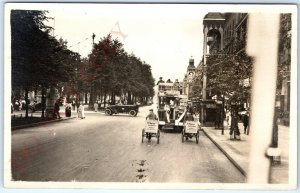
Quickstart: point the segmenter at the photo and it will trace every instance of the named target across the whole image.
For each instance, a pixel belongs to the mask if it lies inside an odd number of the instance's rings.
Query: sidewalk
[[[61,108],[60,113],[61,119],[57,119],[43,120],[37,122],[25,124],[20,125],[16,126],[12,126],[11,129],[13,130],[25,128],[38,126],[46,124],[53,123],[57,122],[71,119],[76,118],[78,117],[77,112],[76,110],[71,110],[71,117],[67,117],[65,116],[65,112],[64,108]],[[17,119],[23,117],[25,117],[25,111],[15,111],[15,112],[11,114],[12,121],[14,120],[12,119]],[[30,113],[29,112],[28,116],[31,117],[41,118],[41,113],[40,111],[36,111],[38,112]]]
[[[235,140],[230,140],[229,131],[225,125],[224,128],[224,135],[221,134],[221,130],[217,129],[213,127],[202,127],[204,132],[211,140],[225,155],[237,168],[242,174],[246,176],[248,172],[249,159],[250,147],[250,140],[251,132],[249,136],[244,134],[243,133],[243,124],[239,122],[239,128],[241,133],[240,138],[241,136],[241,141]],[[278,134],[279,138],[278,145],[281,151],[281,164],[279,165],[271,166],[271,172],[272,170],[271,179],[271,183],[280,184],[288,183],[289,162],[289,127],[278,125]]]

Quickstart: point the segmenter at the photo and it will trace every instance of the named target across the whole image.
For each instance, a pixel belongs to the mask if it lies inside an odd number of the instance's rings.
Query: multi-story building
[[[201,114],[201,121],[206,122],[213,120],[211,117],[215,117],[215,120],[219,120],[219,116],[224,116],[219,114],[224,110],[220,110],[221,106],[215,109],[209,108],[210,107],[214,107],[212,100],[217,100],[216,102],[224,101],[224,97],[222,89],[213,89],[214,86],[210,77],[209,76],[212,71],[210,64],[207,62],[222,56],[223,54],[223,58],[230,57],[234,58],[236,55],[241,54],[245,51],[246,40],[246,36],[248,17],[248,13],[209,13],[204,16],[203,22],[204,44],[203,52],[202,81],[202,105],[200,116]],[[245,101],[241,101],[245,107],[249,106],[249,102],[250,94],[247,94],[247,90],[249,90],[249,85],[242,82],[250,82],[244,79],[240,81],[245,87],[248,87],[244,89],[243,94],[245,91]],[[218,61],[218,69],[214,69],[218,71],[219,76],[223,76],[223,73],[227,70],[231,71],[231,69],[225,69],[224,65],[227,61]],[[224,102],[221,103],[224,105]]]
[[[202,89],[202,100],[210,100],[216,93],[212,92],[210,88],[207,86],[210,80],[208,76],[207,69],[210,67],[207,62],[211,56],[212,57],[222,54],[233,58],[239,55],[243,57],[247,57],[245,50],[247,37],[248,13],[209,13],[205,15],[203,22],[204,43],[203,52],[203,63],[201,67],[202,79],[201,83]],[[277,102],[280,106],[281,112],[285,112],[283,116],[288,116],[290,101],[289,95],[290,91],[289,81],[290,79],[291,45],[291,14],[281,14],[281,23],[280,40],[278,61],[280,70],[278,78],[279,79],[278,92]],[[250,89],[251,76],[250,76],[241,81],[248,93]],[[242,101],[244,108],[249,107],[250,103],[250,93],[246,94],[246,99]],[[203,113],[205,116],[205,109],[203,109]],[[250,60],[248,65],[251,65]]]

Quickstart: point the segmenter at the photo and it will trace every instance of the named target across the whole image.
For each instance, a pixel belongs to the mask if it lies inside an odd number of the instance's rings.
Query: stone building
[[[234,57],[242,54],[246,56],[245,50],[246,46],[248,20],[249,13],[207,13],[203,20],[203,34],[204,38],[203,53],[203,63],[200,67],[202,75],[201,84],[202,88],[202,100],[210,100],[215,95],[210,88],[207,88],[209,78],[207,74],[207,68],[209,68],[207,62],[209,58],[221,54]],[[282,14],[281,17],[280,40],[278,62],[279,71],[278,76],[277,97],[276,101],[278,106],[280,106],[280,111],[283,117],[289,118],[290,92],[290,75],[291,53],[291,14]],[[242,84],[244,85],[245,89],[250,90],[251,77],[250,77],[243,80]],[[247,100],[241,101],[244,108],[250,107],[250,93],[247,93]],[[205,116],[205,108],[203,112]]]

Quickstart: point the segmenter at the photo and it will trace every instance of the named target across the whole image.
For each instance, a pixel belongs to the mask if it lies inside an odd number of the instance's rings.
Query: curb
[[[210,136],[209,135],[205,130],[206,129],[202,129],[202,130],[207,137],[214,143],[217,147],[229,160],[242,174],[242,175],[246,177],[247,175],[247,174],[243,168],[227,153],[214,139]]]
[[[69,117],[71,118],[63,119],[57,119],[53,120],[45,121],[34,123],[22,125],[17,126],[13,127],[11,127],[11,130],[16,130],[30,127],[34,127],[48,124],[57,122],[73,119],[77,117]]]

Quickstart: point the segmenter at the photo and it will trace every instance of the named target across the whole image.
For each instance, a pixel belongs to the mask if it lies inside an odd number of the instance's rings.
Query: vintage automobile
[[[137,110],[139,110],[139,106],[137,105],[110,105],[106,107],[105,112],[106,115],[110,115],[122,113],[128,114],[133,117],[137,115],[139,111]]]

